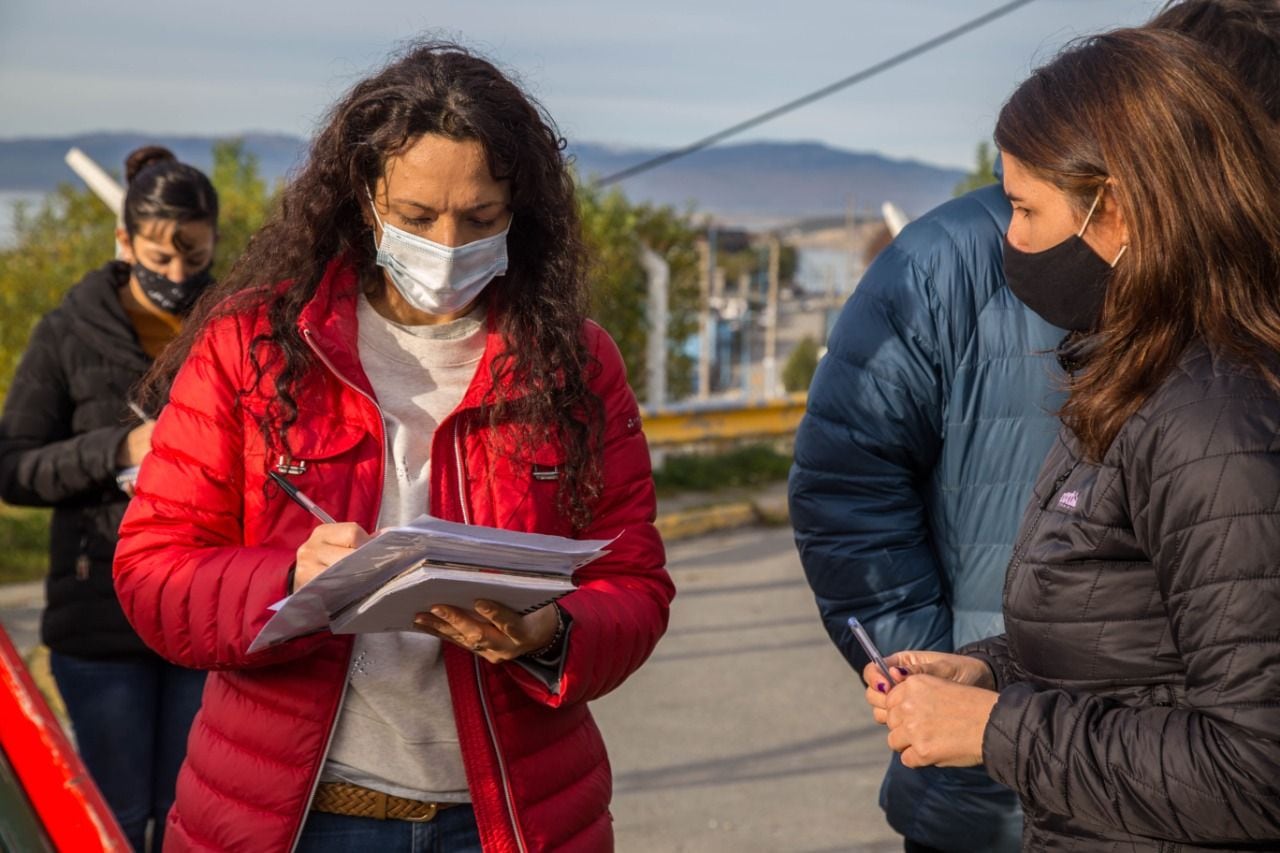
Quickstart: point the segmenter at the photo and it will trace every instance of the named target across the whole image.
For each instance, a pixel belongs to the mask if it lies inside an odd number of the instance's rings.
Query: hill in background
[[[753,142],[710,148],[626,180],[620,186],[630,199],[693,209],[732,221],[747,222],[842,214],[851,206],[861,212],[878,211],[882,201],[891,200],[914,216],[949,198],[963,171],[913,161],[891,159],[878,154],[850,152],[811,142]],[[69,147],[78,147],[109,171],[120,174],[125,155],[140,145],[158,143],[171,148],[179,158],[202,168],[210,167],[213,136],[152,136],[134,133],[97,133],[71,137],[0,140],[0,191],[49,192],[59,183],[78,180],[62,160]],[[258,158],[261,172],[270,182],[283,177],[305,157],[306,142],[298,137],[277,134],[249,133],[243,136],[247,149]],[[604,176],[661,153],[655,149],[626,149],[580,142],[569,147],[581,176]]]
[[[620,185],[629,198],[685,207],[694,202],[697,209],[729,218],[790,218],[843,215],[851,204],[855,211],[878,213],[883,201],[892,201],[914,217],[951,197],[954,187],[966,173],[910,160],[896,160],[878,154],[847,151],[812,142],[757,142],[717,147],[698,152],[623,181]],[[569,147],[582,176],[605,176],[663,152],[659,150],[623,150],[583,143]]]

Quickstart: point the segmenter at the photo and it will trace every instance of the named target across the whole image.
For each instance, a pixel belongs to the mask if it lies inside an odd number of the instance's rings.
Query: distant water
[[[0,249],[7,249],[12,247],[15,237],[13,228],[15,209],[18,203],[25,201],[31,206],[38,204],[44,197],[45,193],[39,192],[0,190]]]

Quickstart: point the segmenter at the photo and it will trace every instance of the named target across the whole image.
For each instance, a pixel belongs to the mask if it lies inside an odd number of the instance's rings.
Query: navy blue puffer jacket
[[[1002,272],[1002,239],[1011,211],[998,185],[949,201],[909,225],[872,264],[840,316],[814,378],[796,442],[790,481],[790,511],[801,560],[829,634],[856,671],[868,662],[846,628],[847,616],[857,615],[884,653],[910,648],[946,650],[1001,632],[1001,588],[1017,525],[1032,484],[1056,432],[1058,368],[1051,352],[1064,335],[1021,304],[1008,289]],[[978,770],[909,770],[894,759],[880,797],[891,826],[912,840],[945,850],[1018,849],[1019,822],[1015,797]]]

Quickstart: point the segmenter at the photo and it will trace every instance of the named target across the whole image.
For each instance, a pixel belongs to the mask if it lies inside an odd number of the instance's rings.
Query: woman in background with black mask
[[[1023,847],[1036,850],[1280,850],[1280,632],[1280,146],[1273,122],[1201,45],[1171,31],[1119,30],[1075,45],[1020,86],[1000,113],[995,139],[1004,156],[1004,187],[1014,207],[1006,244],[1006,271],[1016,294],[1048,320],[1073,331],[1060,354],[1070,374],[1059,439],[1047,457],[1023,520],[1004,588],[1005,633],[949,654],[910,650],[891,657],[893,682],[869,666],[867,698],[906,766],[985,766],[992,777],[1018,792],[1025,812]]]
[[[133,152],[126,160],[127,191],[118,239],[123,257],[89,273],[36,327],[12,382],[0,423],[0,497],[8,504],[54,507],[42,640],[50,649],[53,674],[68,711],[82,758],[135,849],[145,850],[147,823],[156,820],[152,849],[158,850],[191,722],[200,703],[204,673],[171,665],[147,648],[126,620],[113,590],[111,571],[119,524],[130,496],[134,471],[151,449],[152,415],[130,403],[130,391],[180,329],[184,316],[210,282],[218,211],[217,194],[206,176],[165,149],[151,145]]]

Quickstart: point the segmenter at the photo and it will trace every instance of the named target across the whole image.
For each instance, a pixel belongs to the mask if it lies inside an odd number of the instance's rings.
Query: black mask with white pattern
[[[140,263],[134,263],[132,270],[143,292],[152,303],[163,310],[176,315],[186,314],[206,288],[212,283],[211,265],[176,282],[166,276],[147,267]]]

